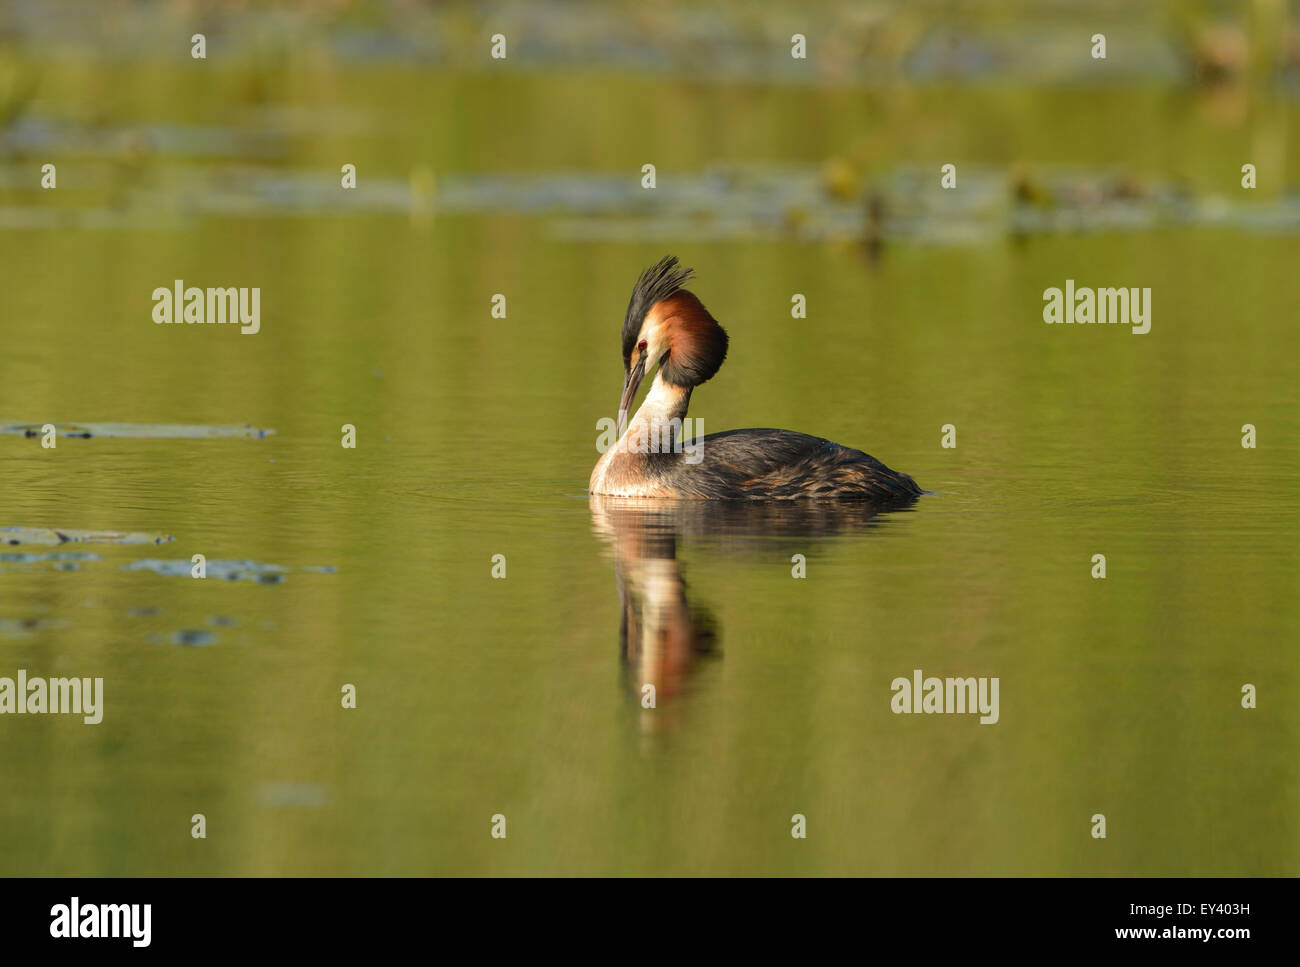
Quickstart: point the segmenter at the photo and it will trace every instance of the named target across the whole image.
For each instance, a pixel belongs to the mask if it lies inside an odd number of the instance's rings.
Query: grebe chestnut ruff
[[[725,359],[729,337],[693,293],[681,287],[694,273],[670,255],[641,274],[634,288],[621,334],[625,379],[618,409],[618,441],[600,457],[591,475],[589,489],[592,494],[633,497],[760,500],[810,498],[847,498],[877,501],[909,501],[923,492],[909,475],[892,470],[867,454],[818,437],[786,430],[744,429],[711,434],[688,445],[691,452],[685,452],[679,435],[693,389],[715,375]],[[644,401],[624,430],[628,410],[643,379],[659,367]]]

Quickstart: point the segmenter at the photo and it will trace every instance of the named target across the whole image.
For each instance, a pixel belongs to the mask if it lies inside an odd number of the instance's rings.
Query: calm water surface
[[[0,873],[119,874],[951,873],[1235,874],[1295,872],[1300,856],[1296,643],[1300,630],[1294,236],[1207,227],[890,246],[873,262],[860,246],[771,237],[705,242],[709,226],[614,242],[563,237],[538,213],[329,211],[194,216],[164,188],[188,168],[216,172],[225,160],[160,156],[132,162],[88,153],[59,163],[66,210],[125,214],[120,224],[12,228],[0,236],[0,420],[249,423],[277,431],[266,439],[60,439],[56,450],[4,435],[0,524],[172,534],[163,546],[70,545],[99,556],[65,572],[52,561],[0,560],[0,674],[104,676],[105,722],[91,728],[57,716],[5,717],[0,735]],[[567,77],[430,79],[380,72],[289,76],[277,96],[300,105],[338,104],[373,122],[345,134],[321,127],[287,139],[269,164],[332,173],[343,161],[436,195],[437,172],[636,172],[647,160],[689,173],[719,159],[820,163],[862,140],[875,166],[920,158],[1127,166],[1143,174],[1232,191],[1244,124],[1195,101],[1069,92],[956,94],[885,103],[843,92],[696,89],[662,80],[592,86]],[[906,511],[877,515],[601,505],[585,495],[600,417],[612,416],[621,380],[617,333],[635,273],[670,250],[698,270],[694,288],[733,337],[727,365],[692,401],[707,433],[739,426],[787,426],[864,448],[933,491]],[[191,72],[153,69],[108,103],[114,123],[244,124],[240,78],[226,71],[202,90]],[[152,325],[150,292],[179,278],[191,284],[262,287],[262,333]],[[1153,288],[1152,331],[1043,325],[1041,291],[1065,281]],[[1000,677],[1000,720],[891,714],[889,682],[913,671]],[[145,558],[187,560],[194,554],[284,566],[282,582],[196,580],[123,567]],[[75,117],[77,83],[112,89],[113,68],[86,69],[78,81],[56,72],[39,107]],[[1123,144],[1102,139],[1117,103],[1144,121]],[[9,187],[9,214],[57,204]],[[1289,108],[1262,124],[1285,143],[1297,120]],[[1259,686],[1258,710],[1238,707],[1243,682]],[[640,708],[642,682],[658,682],[658,708]],[[791,814],[808,816],[808,840],[790,839]],[[790,319],[792,293],[807,295],[808,319]],[[357,685],[358,709],[340,709],[342,684]],[[505,842],[487,835],[495,813],[509,818]],[[1087,835],[1096,812],[1109,820],[1105,842]],[[1259,449],[1240,447],[1242,424],[1258,427]],[[209,838],[190,839],[190,815],[202,812]],[[1107,555],[1107,580],[1089,578],[1095,553]],[[508,296],[507,319],[488,315],[496,292]],[[344,423],[357,426],[357,449],[339,447]],[[957,448],[940,448],[942,425],[957,426]]]

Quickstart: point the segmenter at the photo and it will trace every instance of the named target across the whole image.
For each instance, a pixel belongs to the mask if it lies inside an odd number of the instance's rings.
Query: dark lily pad
[[[202,629],[184,629],[168,635],[168,640],[172,643],[187,647],[205,647],[215,644],[219,639],[215,633]]]

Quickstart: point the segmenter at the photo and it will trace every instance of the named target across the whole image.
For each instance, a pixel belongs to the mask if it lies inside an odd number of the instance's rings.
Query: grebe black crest
[[[681,287],[694,275],[671,255],[643,272],[634,286],[621,334],[625,375],[616,424],[618,441],[607,449],[594,468],[589,483],[590,493],[616,496],[759,500],[810,498],[848,498],[887,502],[909,501],[923,493],[909,475],[892,470],[864,452],[803,433],[771,429],[730,430],[687,441],[683,437],[683,422],[693,389],[716,375],[726,357],[729,337],[695,294]],[[644,378],[655,373],[645,400],[629,422],[626,415]]]

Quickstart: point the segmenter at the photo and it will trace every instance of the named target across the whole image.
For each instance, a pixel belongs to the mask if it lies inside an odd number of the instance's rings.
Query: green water
[[[5,181],[3,208],[129,214],[127,224],[17,227],[0,234],[0,418],[17,422],[249,423],[277,431],[266,439],[35,439],[0,435],[0,525],[137,531],[176,538],[161,546],[74,545],[100,556],[73,570],[0,562],[0,674],[103,676],[103,724],[50,715],[0,717],[0,874],[57,874],[1224,874],[1295,873],[1300,857],[1296,643],[1299,632],[1295,237],[1197,226],[962,245],[891,244],[872,262],[860,246],[771,237],[702,241],[692,232],[615,243],[558,238],[547,214],[437,211],[437,186],[446,172],[627,174],[657,162],[662,180],[720,161],[820,164],[846,156],[866,180],[903,163],[1042,164],[1124,169],[1235,200],[1242,159],[1272,158],[1261,204],[1296,179],[1296,106],[1142,90],[909,90],[886,94],[570,74],[443,76],[403,70],[341,70],[293,60],[268,78],[233,69],[70,62],[45,71],[35,113],[96,124],[243,127],[262,100],[303,109],[306,130],[286,137],[270,161],[70,149],[53,194]],[[865,449],[933,491],[908,511],[849,521],[588,506],[598,418],[612,416],[621,380],[617,333],[635,273],[669,251],[697,270],[696,291],[732,335],[728,364],[692,401],[707,433],[739,426],[787,426]],[[254,164],[336,178],[343,162],[431,196],[423,214],[316,209],[264,216],[200,214],[150,193],[187,173]],[[664,666],[628,660],[619,627],[630,576],[662,591],[712,638],[699,653],[677,640]],[[1043,325],[1041,292],[1066,281],[1153,289],[1152,331]],[[261,286],[261,332],[152,324],[150,293],[177,278],[198,286]],[[924,673],[1000,678],[1000,719],[892,714],[890,682]],[[194,554],[288,567],[283,582],[195,580],[122,567],[145,557],[187,561]],[[33,181],[49,151],[10,155],[5,166]],[[211,632],[207,648],[170,643],[186,629]],[[656,709],[640,707],[644,677],[660,684]],[[790,318],[792,293],[807,296],[808,319]],[[1242,684],[1258,687],[1258,709],[1241,709]],[[490,316],[492,294],[507,295],[507,318]],[[807,816],[807,839],[790,837],[794,813]],[[1240,446],[1244,423],[1257,426],[1258,448]],[[364,122],[330,128],[326,108]],[[356,426],[356,449],[340,447],[342,424]],[[1106,815],[1107,839],[1090,836],[1094,813]],[[207,839],[190,836],[195,813],[207,817]],[[944,424],[956,426],[956,448],[939,446]]]

